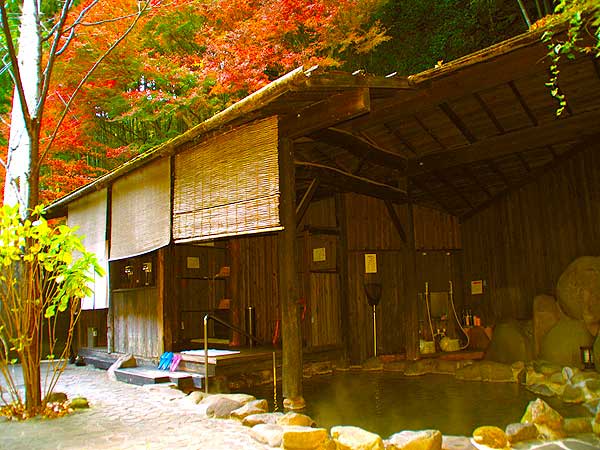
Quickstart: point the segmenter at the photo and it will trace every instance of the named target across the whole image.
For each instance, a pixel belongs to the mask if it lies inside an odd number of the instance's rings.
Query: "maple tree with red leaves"
[[[382,1],[348,0],[282,0],[190,0],[154,1],[124,42],[114,49],[83,86],[79,86],[82,76],[128,27],[137,1],[119,0],[110,2],[110,9],[94,1],[83,2],[74,9],[69,25],[76,21],[79,13],[86,10],[85,20],[78,24],[76,36],[56,61],[40,135],[40,145],[51,144],[40,172],[40,196],[45,203],[56,199],[119,165],[134,155],[179,134],[285,73],[301,65],[335,67],[342,63],[346,50],[367,52],[386,39],[383,28],[369,19]],[[71,103],[61,125],[57,128],[66,104],[78,88],[78,95]]]

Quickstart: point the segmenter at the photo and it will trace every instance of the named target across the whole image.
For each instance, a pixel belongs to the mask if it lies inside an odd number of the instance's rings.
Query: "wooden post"
[[[281,223],[284,228],[278,237],[279,280],[280,302],[282,316],[281,329],[282,333],[283,373],[283,385],[284,407],[291,409],[302,409],[305,405],[302,395],[302,344],[299,315],[297,302],[298,298],[298,283],[296,269],[296,230],[295,181],[293,147],[292,141],[288,139],[279,139],[279,146],[280,214]]]
[[[336,223],[339,230],[339,237],[337,241],[338,248],[336,253],[337,259],[337,265],[339,273],[340,289],[339,293],[340,297],[341,334],[343,349],[343,359],[348,360],[349,356],[350,336],[349,309],[348,300],[349,284],[348,265],[348,250],[346,202],[346,198],[344,194],[335,194]]]
[[[419,325],[418,318],[418,314],[417,293],[418,289],[417,284],[417,267],[416,248],[414,226],[414,214],[412,200],[407,203],[408,220],[407,235],[407,244],[406,249],[407,255],[405,268],[406,316],[406,356],[407,360],[416,360],[418,356],[419,341],[418,330]]]

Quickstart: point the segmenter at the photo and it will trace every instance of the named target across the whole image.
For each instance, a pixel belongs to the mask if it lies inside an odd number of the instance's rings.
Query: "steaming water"
[[[495,425],[503,428],[510,423],[519,422],[529,401],[534,400],[536,396],[515,383],[488,383],[456,380],[453,376],[437,375],[428,375],[417,377],[406,377],[392,373],[341,372],[334,375],[315,377],[304,381],[303,387],[307,408],[304,412],[313,418],[320,427],[329,428],[336,425],[354,425],[378,434],[385,438],[399,431],[432,428],[449,435],[470,435],[475,428],[481,425]],[[566,417],[590,415],[583,407],[563,405],[559,400],[543,398]],[[256,393],[264,399],[274,397],[266,392]]]

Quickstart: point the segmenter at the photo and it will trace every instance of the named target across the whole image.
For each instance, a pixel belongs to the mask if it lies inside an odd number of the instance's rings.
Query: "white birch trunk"
[[[31,153],[33,136],[29,132],[25,123],[22,107],[16,88],[13,95],[13,106],[11,116],[11,122],[4,194],[4,203],[12,205],[20,202],[23,215],[28,206],[32,207],[36,205],[28,205],[29,193],[31,179],[32,159]],[[41,31],[39,25],[39,5],[37,0],[23,0],[20,25],[20,34],[18,44],[18,63],[24,92],[30,117],[36,118],[40,93],[41,63]]]

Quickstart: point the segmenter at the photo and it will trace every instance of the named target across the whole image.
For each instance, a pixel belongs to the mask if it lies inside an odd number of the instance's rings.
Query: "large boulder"
[[[430,430],[424,430],[414,431],[406,430],[392,435],[386,442],[386,450],[440,450],[442,447],[442,433],[438,430],[428,429]]]
[[[248,416],[256,414],[266,413],[268,410],[268,404],[266,400],[262,399],[260,400],[254,400],[231,412],[231,418],[242,420]]]
[[[542,400],[539,398],[529,403],[521,420],[521,423],[535,424],[539,434],[543,436],[547,439],[562,439],[565,435],[564,428],[564,418],[555,410]]]
[[[315,425],[313,419],[306,415],[298,413],[292,412],[287,412],[287,413],[277,418],[277,424],[283,426],[299,426],[310,427]]]
[[[533,354],[533,343],[530,334],[530,323],[514,321],[500,323],[495,327],[490,345],[486,353],[485,359],[508,364],[518,361],[531,361]]]
[[[567,267],[559,279],[556,290],[559,303],[563,311],[573,319],[583,320],[592,335],[597,335],[600,327],[600,257],[585,256],[576,259]]]
[[[299,426],[284,427],[282,439],[281,448],[285,450],[324,450],[335,449],[336,445],[332,442],[326,429],[322,428],[315,428]]]
[[[585,346],[592,346],[594,339],[582,321],[563,317],[545,336],[542,341],[541,356],[544,360],[563,366],[572,366],[576,367],[581,366],[580,347]]]
[[[331,436],[336,445],[336,450],[384,450],[383,440],[380,436],[357,427],[351,426],[336,426],[331,429]]]
[[[283,427],[273,424],[257,424],[251,428],[250,434],[252,438],[259,442],[267,445],[271,447],[279,447],[282,442],[283,431]]]
[[[212,402],[206,409],[206,414],[208,417],[221,418],[229,418],[232,412],[236,410],[242,406],[241,403],[229,398],[221,397]]]
[[[508,439],[504,431],[498,427],[492,426],[480,426],[474,430],[473,435],[473,440],[478,444],[486,446],[493,449],[505,449],[508,445]]]
[[[509,442],[512,444],[519,442],[525,441],[532,440],[536,439],[538,434],[537,429],[534,424],[528,423],[513,423],[506,426],[505,433]]]
[[[284,414],[280,412],[273,412],[271,413],[266,413],[254,414],[247,416],[242,420],[242,424],[246,426],[253,427],[259,424],[277,424],[277,419]]]
[[[540,356],[543,337],[555,326],[562,316],[560,308],[554,297],[547,295],[539,295],[534,298],[533,305],[533,326],[534,348],[534,356],[536,357]]]

